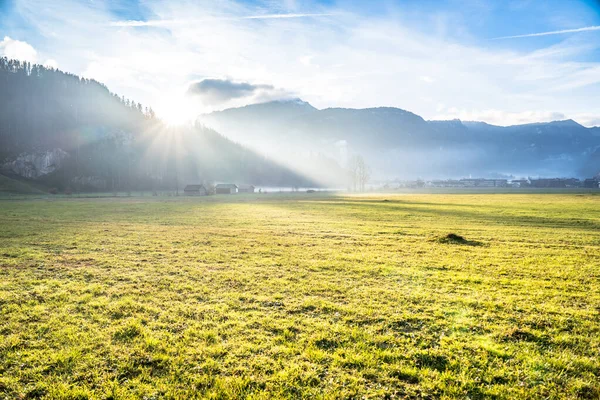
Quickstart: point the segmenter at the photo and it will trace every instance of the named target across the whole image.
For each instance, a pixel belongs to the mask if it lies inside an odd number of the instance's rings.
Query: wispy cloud
[[[309,14],[311,13],[304,14],[298,13],[300,14],[268,14],[264,15],[244,16],[238,18],[241,19],[276,19],[297,18],[306,18],[315,17],[332,16],[332,13],[315,13]]]
[[[538,37],[543,36],[558,35],[562,34],[575,33],[600,30],[600,26],[590,26],[586,27],[572,29],[568,29],[553,31],[542,32],[526,34],[519,35],[507,36],[492,38],[491,40],[516,39],[517,38]]]
[[[214,17],[191,19],[177,19],[149,20],[145,21],[141,20],[136,20],[116,21],[111,23],[110,26],[125,27],[166,27],[176,25],[191,25],[200,22],[204,22],[214,20],[226,21],[245,20],[259,20],[282,19],[311,18],[330,16],[332,16],[332,13],[292,13],[290,14],[274,14],[254,15],[230,17]]]
[[[39,44],[37,59],[53,58],[65,70],[104,82],[113,91],[151,106],[160,114],[183,110],[198,114],[225,107],[244,105],[254,101],[288,97],[290,93],[320,108],[394,106],[410,110],[430,119],[440,116],[480,119],[499,124],[537,121],[555,117],[552,112],[562,112],[567,119],[585,114],[588,121],[597,121],[597,86],[600,82],[600,61],[589,56],[600,51],[600,42],[560,36],[549,46],[526,50],[487,41],[481,47],[473,40],[462,41],[433,33],[408,23],[415,17],[399,8],[384,14],[364,14],[334,5],[307,9],[283,8],[278,1],[276,8],[256,8],[253,3],[230,0],[165,1],[147,0],[149,21],[121,21],[108,9],[107,2],[83,2],[75,0],[14,0],[20,15],[44,40],[34,40],[15,31],[5,32],[13,38]],[[254,90],[247,96],[231,96],[227,102],[207,106],[200,96],[185,96],[191,83],[212,77],[228,78],[233,82],[272,85],[276,90]],[[120,29],[114,27],[157,26],[166,29]],[[436,111],[438,102],[447,105]]]

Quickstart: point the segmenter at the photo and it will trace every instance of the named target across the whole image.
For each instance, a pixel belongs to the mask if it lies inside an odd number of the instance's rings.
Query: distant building
[[[241,193],[254,193],[255,191],[255,186],[246,184],[242,184],[238,186],[238,192]]]
[[[205,196],[209,194],[208,190],[204,185],[200,184],[198,185],[187,185],[184,189],[184,194],[188,196]]]
[[[582,183],[579,179],[574,178],[570,178],[565,180],[566,187],[581,187]]]
[[[589,179],[585,179],[583,183],[583,187],[588,188],[600,188],[600,178],[587,178]]]
[[[508,182],[506,179],[461,179],[460,181],[464,187],[506,187]]]
[[[449,180],[433,180],[430,182],[430,186],[433,187],[460,187],[465,186],[460,182],[461,181],[448,179]]]
[[[514,187],[518,187],[522,188],[524,187],[528,187],[530,184],[529,180],[525,179],[519,179],[515,180],[512,180],[511,182],[511,186]]]
[[[562,188],[575,187],[579,187],[581,184],[579,180],[574,178],[551,178],[547,179],[531,179],[531,187],[542,188]]]
[[[238,192],[238,186],[234,184],[217,184],[215,187],[215,193],[218,194],[234,194]]]

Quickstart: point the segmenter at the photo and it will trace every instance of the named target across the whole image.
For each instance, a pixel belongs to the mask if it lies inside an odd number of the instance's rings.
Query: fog
[[[204,115],[198,120],[238,142],[326,185],[345,183],[348,158],[355,154],[364,157],[371,169],[373,179],[380,180],[429,178],[434,179],[461,178],[470,176],[485,177],[513,176],[518,177],[536,176],[545,177],[589,177],[599,172],[595,163],[600,145],[600,128],[586,128],[571,120],[503,127],[474,122],[448,121],[427,121],[414,113],[394,108],[354,109],[329,109],[319,110],[298,99],[257,104]]]

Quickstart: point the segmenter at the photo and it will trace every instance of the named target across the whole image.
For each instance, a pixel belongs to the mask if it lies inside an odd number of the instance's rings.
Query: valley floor
[[[529,194],[329,195],[316,193],[196,198],[150,198],[29,200],[0,202],[0,398],[147,399],[170,398],[491,398],[600,398],[600,194]],[[446,238],[452,232],[466,240]]]

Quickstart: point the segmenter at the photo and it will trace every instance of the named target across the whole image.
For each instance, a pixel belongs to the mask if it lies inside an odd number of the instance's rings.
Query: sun
[[[184,125],[193,122],[198,115],[198,111],[194,103],[184,96],[167,96],[166,99],[159,103],[157,107],[157,116],[168,125],[173,126]]]

